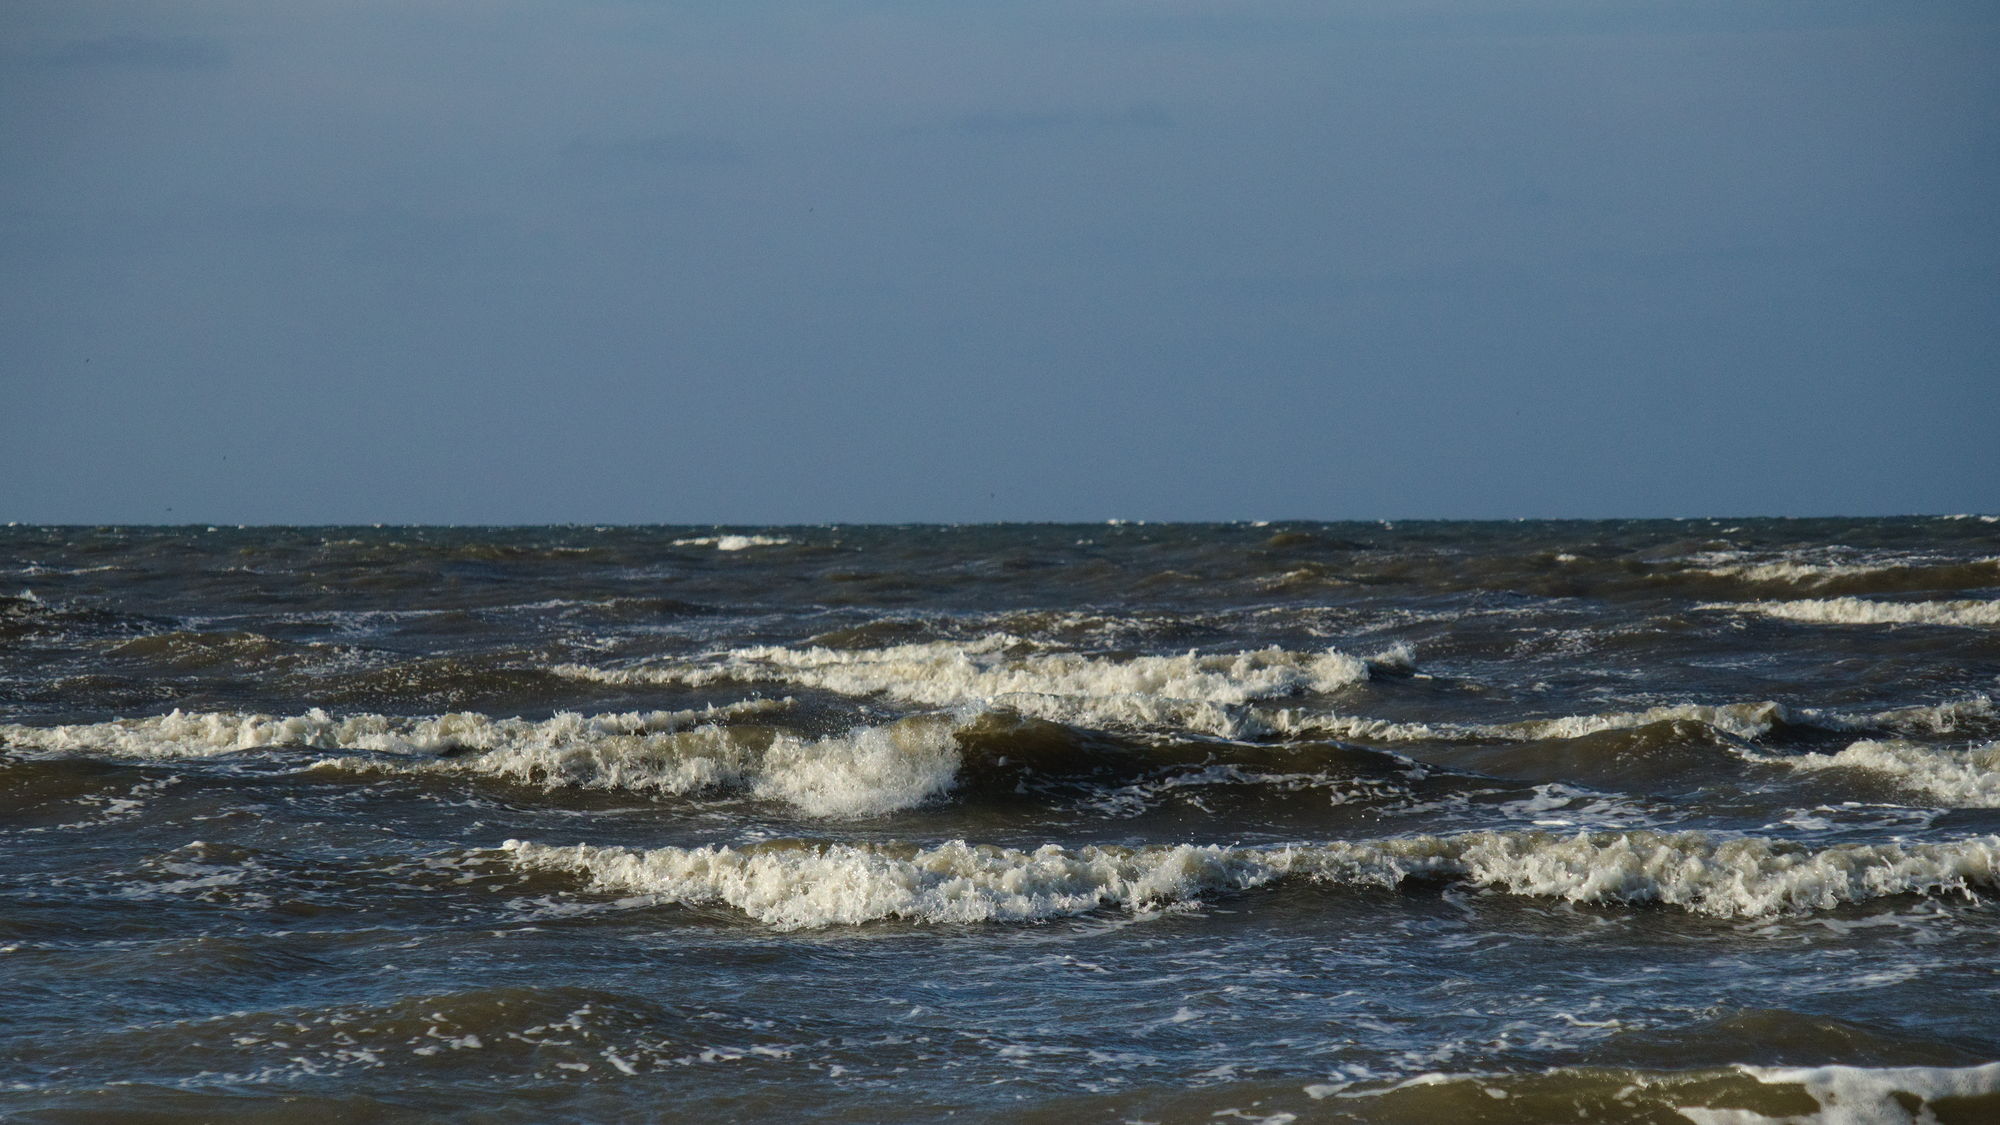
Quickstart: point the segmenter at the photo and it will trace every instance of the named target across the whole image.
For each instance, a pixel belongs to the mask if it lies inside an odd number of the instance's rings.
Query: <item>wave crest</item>
[[[2000,808],[2000,741],[1962,750],[1942,749],[1909,742],[1863,740],[1833,754],[1817,753],[1761,760],[1776,761],[1794,769],[1808,771],[1839,770],[1864,770],[1882,777],[1904,789],[1936,801],[1942,807],[1969,808]]]
[[[726,552],[743,550],[758,547],[790,545],[794,540],[776,536],[730,534],[720,536],[685,538],[672,541],[673,546],[708,546]]]
[[[617,789],[682,795],[717,789],[735,789],[789,804],[807,816],[837,818],[875,815],[923,804],[957,785],[961,756],[951,718],[931,714],[814,738],[740,721],[782,709],[789,701],[754,700],[697,710],[593,715],[563,713],[542,721],[458,713],[421,719],[365,714],[337,718],[320,709],[289,717],[236,713],[174,713],[153,718],[47,728],[0,726],[0,742],[19,749],[144,760],[182,760],[212,758],[271,748],[331,751],[338,755],[312,761],[311,768],[475,775],[553,788]]]
[[[1891,602],[1852,597],[1725,603],[1706,603],[1696,608],[1723,610],[1815,624],[1921,624],[1966,627],[2000,627],[2000,601],[1962,600]]]
[[[581,844],[563,848],[510,839],[499,850],[515,866],[576,874],[593,889],[689,905],[727,904],[768,925],[787,930],[895,919],[925,923],[1026,922],[1079,914],[1107,907],[1138,911],[1197,901],[1205,893],[1243,890],[1294,878],[1340,884],[1394,887],[1411,878],[1455,879],[1501,892],[1587,903],[1659,903],[1720,917],[1752,917],[1827,909],[1889,895],[1967,891],[2000,881],[2000,836],[1939,844],[1838,845],[1819,850],[1757,838],[1714,839],[1702,833],[1617,832],[1563,837],[1530,830],[1257,848],[1210,845],[1066,848],[1052,844],[1028,851],[956,841],[930,848],[891,844],[772,842],[743,847],[662,848],[644,851]]]
[[[696,687],[717,682],[779,682],[854,696],[886,696],[902,702],[938,707],[998,706],[1052,721],[1131,727],[1171,726],[1234,737],[1259,731],[1240,709],[1249,702],[1302,694],[1327,694],[1368,680],[1372,662],[1337,650],[1298,652],[1273,647],[1237,653],[1115,657],[1047,650],[1018,636],[997,634],[966,643],[928,642],[858,650],[769,646],[732,650],[710,663],[613,669],[574,664],[556,666],[558,675],[614,683],[670,683]],[[1383,656],[1384,670],[1404,670],[1411,659],[1404,649]]]

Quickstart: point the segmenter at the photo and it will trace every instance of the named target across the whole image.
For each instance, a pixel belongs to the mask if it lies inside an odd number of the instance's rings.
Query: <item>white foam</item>
[[[752,700],[726,706],[677,711],[638,712],[587,716],[567,712],[539,722],[516,718],[497,719],[471,711],[428,717],[405,717],[366,713],[337,717],[318,707],[296,717],[239,712],[184,712],[177,709],[164,716],[46,727],[0,724],[0,742],[23,749],[161,760],[205,758],[265,748],[297,748],[430,756],[456,750],[494,750],[522,744],[550,743],[672,732],[723,719],[764,713],[784,708],[788,701]]]
[[[815,740],[780,731],[708,724],[682,731],[597,738],[536,738],[511,741],[484,754],[423,761],[415,766],[426,771],[466,773],[546,786],[650,791],[682,795],[718,789],[744,790],[755,797],[786,802],[810,817],[844,818],[877,815],[922,804],[953,788],[961,759],[949,720],[925,715],[878,727],[863,726]],[[319,763],[324,768],[397,768],[378,759],[335,759]]]
[[[1250,725],[1272,733],[1296,736],[1313,736],[1361,742],[1448,741],[1476,737],[1475,728],[1467,725],[1416,723],[1340,714],[1304,708],[1271,708],[1255,710]]]
[[[1723,917],[1750,917],[1819,910],[1887,895],[1963,891],[2000,882],[2000,836],[1938,844],[1839,845],[1816,851],[1756,838],[1716,839],[1701,833],[1624,832],[1559,836],[1531,830],[1273,847],[1175,846],[1065,848],[1052,844],[1030,851],[954,842],[924,849],[908,845],[778,842],[744,847],[661,848],[643,851],[585,845],[554,847],[510,839],[501,851],[518,866],[572,872],[598,890],[690,905],[724,903],[779,929],[796,929],[894,919],[933,923],[1042,920],[1112,907],[1141,912],[1199,900],[1203,894],[1252,888],[1290,878],[1392,887],[1411,877],[1450,878],[1508,893],[1591,903],[1660,903]]]
[[[618,684],[655,683],[700,687],[718,682],[777,682],[860,696],[880,696],[931,707],[1007,710],[1055,722],[1140,729],[1170,728],[1237,739],[1270,735],[1315,736],[1366,742],[1455,741],[1528,741],[1570,738],[1670,721],[1699,721],[1738,738],[1757,739],[1791,717],[1785,706],[1767,701],[1720,704],[1678,703],[1637,710],[1539,718],[1492,724],[1411,722],[1344,714],[1309,706],[1270,706],[1285,697],[1331,694],[1369,679],[1374,671],[1397,674],[1415,671],[1414,655],[1406,644],[1361,659],[1334,648],[1312,653],[1271,648],[1221,654],[1102,656],[1055,650],[1014,634],[996,633],[963,642],[928,642],[858,650],[769,646],[731,650],[691,662],[610,669],[570,662],[552,669],[562,676]],[[1820,712],[1800,713],[1818,722]]]
[[[1962,750],[1940,749],[1907,741],[1859,741],[1836,753],[1759,758],[1806,771],[1861,769],[1885,776],[1902,787],[1935,800],[1942,807],[1971,808],[2000,808],[2000,741]]]
[[[730,535],[678,539],[673,541],[673,546],[711,546],[720,551],[738,551],[756,547],[780,546],[792,544],[793,540],[783,537],[756,535]]]
[[[882,695],[904,702],[939,707],[1000,707],[1052,721],[1142,727],[1167,725],[1231,736],[1257,732],[1240,709],[1250,701],[1307,693],[1331,693],[1369,678],[1369,662],[1337,650],[1294,652],[1274,647],[1237,653],[1114,657],[1049,650],[1013,635],[993,634],[966,643],[930,642],[860,650],[768,646],[733,650],[698,663],[609,669],[567,663],[553,669],[561,675],[616,683],[655,682],[701,685],[718,681],[781,682],[858,696]],[[1386,653],[1384,658],[1406,666],[1407,652]]]
[[[1997,717],[1992,697],[1982,694],[1935,704],[1907,706],[1859,716],[1850,716],[1839,722],[1822,722],[1822,716],[1815,715],[1815,723],[1833,726],[1889,728],[1896,730],[1948,734],[1972,726],[1982,726]]]
[[[1739,738],[1756,739],[1790,718],[1786,708],[1772,701],[1726,704],[1671,704],[1640,710],[1561,716],[1492,724],[1409,723],[1288,708],[1257,711],[1254,716],[1260,725],[1281,734],[1313,734],[1359,741],[1528,741],[1571,739],[1612,730],[1632,729],[1660,722],[1679,721],[1700,722]]]
[[[1875,1068],[1844,1066],[1801,1068],[1739,1066],[1734,1069],[1766,1085],[1799,1085],[1819,1106],[1811,1116],[1774,1118],[1748,1110],[1730,1108],[1676,1107],[1676,1111],[1698,1125],[1911,1125],[1939,1120],[1924,1103],[1947,1097],[1990,1097],[2000,1093],[2000,1062],[1965,1068]],[[1919,1099],[1920,1106],[1909,1109],[1898,1095]]]
[[[471,774],[555,788],[617,789],[686,795],[714,789],[743,790],[756,797],[786,802],[810,817],[872,816],[924,803],[952,789],[961,761],[952,718],[933,715],[911,717],[880,727],[865,726],[815,740],[761,726],[730,725],[722,721],[781,709],[785,701],[754,700],[726,707],[687,711],[586,715],[563,713],[542,721],[459,713],[421,719],[366,714],[337,718],[319,710],[291,717],[226,713],[186,714],[63,727],[0,727],[0,740],[20,749],[153,760],[208,758],[269,748],[296,748],[336,752],[306,764],[318,769]]]
[[[922,804],[947,792],[955,785],[961,757],[950,723],[934,718],[903,720],[884,727],[863,727],[832,738],[808,741],[781,734],[767,751],[752,788],[759,797],[786,801],[811,817],[852,817],[877,815]]]
[[[1693,568],[1694,572],[1720,577],[1735,578],[1750,582],[1804,586],[1823,586],[1842,580],[1901,571],[1921,571],[1948,568],[1990,568],[2000,577],[2000,558],[1957,560],[1932,556],[1922,556],[1870,563],[1834,562],[1811,562],[1795,559],[1750,563],[1734,562],[1722,565]]]
[[[1812,708],[1793,709],[1769,700],[1723,704],[1686,703],[1667,704],[1639,710],[1603,712],[1485,724],[1407,722],[1341,714],[1306,708],[1255,708],[1237,719],[1239,729],[1252,734],[1270,733],[1327,737],[1362,742],[1459,741],[1530,741],[1566,739],[1672,721],[1697,721],[1736,738],[1755,741],[1786,723],[1801,723],[1832,730],[1888,730],[1918,733],[1945,734],[1986,725],[1997,713],[1990,696],[1977,695],[1943,702],[1897,708],[1871,713],[1854,713]]]
[[[1489,725],[1478,729],[1485,733],[1524,740],[1570,739],[1611,730],[1630,729],[1661,722],[1684,721],[1698,722],[1741,738],[1754,739],[1768,733],[1773,726],[1787,720],[1786,709],[1773,701],[1728,704],[1676,704],[1659,706],[1639,711],[1580,715]]]
[[[1816,564],[1791,561],[1772,562],[1693,568],[1695,572],[1717,577],[1736,578],[1751,582],[1822,585],[1834,580],[1903,569],[1897,565],[1835,564]]]
[[[1729,603],[1706,603],[1696,608],[1724,610],[1816,624],[1924,624],[1969,627],[2000,626],[2000,600],[1963,600],[1888,602],[1852,597]]]

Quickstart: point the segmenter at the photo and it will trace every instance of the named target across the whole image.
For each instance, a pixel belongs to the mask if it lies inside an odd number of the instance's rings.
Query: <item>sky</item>
[[[576,0],[9,0],[0,7],[0,520],[48,523],[765,523],[1799,515],[2000,512],[2000,7],[1989,0],[1028,0],[988,3]]]

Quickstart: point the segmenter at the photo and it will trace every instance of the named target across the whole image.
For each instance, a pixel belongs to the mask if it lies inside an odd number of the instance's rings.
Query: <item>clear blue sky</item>
[[[2000,501],[2000,3],[1764,0],[1032,0],[1010,3],[190,0],[174,3],[8,0],[0,30],[0,519],[46,522],[758,522],[1565,516],[1995,511]]]

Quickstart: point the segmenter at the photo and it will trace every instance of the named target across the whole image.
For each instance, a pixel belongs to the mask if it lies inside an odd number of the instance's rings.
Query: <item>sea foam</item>
[[[1967,627],[2000,627],[2000,601],[1960,600],[1893,602],[1851,597],[1727,603],[1705,603],[1697,608],[1724,610],[1814,624],[1921,624]]]
[[[729,534],[720,536],[687,538],[674,540],[672,546],[709,546],[721,551],[738,551],[756,547],[780,546],[792,544],[792,539],[774,536]]]
[[[789,804],[807,816],[837,818],[874,815],[923,804],[955,786],[962,761],[951,716],[923,715],[814,738],[737,720],[783,709],[785,701],[755,700],[724,707],[672,712],[585,715],[565,713],[540,721],[459,713],[419,719],[369,714],[336,718],[321,710],[288,717],[232,713],[174,713],[154,718],[49,728],[0,726],[0,742],[21,749],[145,760],[198,760],[273,748],[332,752],[305,764],[314,769],[473,775],[553,788],[615,789],[680,795],[727,789]]]
[[[1844,844],[1817,850],[1760,838],[1715,838],[1702,833],[1618,832],[1564,836],[1528,830],[1270,847],[1199,845],[1067,848],[1052,844],[1029,851],[956,842],[926,848],[892,844],[771,842],[742,847],[631,849],[585,845],[557,847],[510,839],[500,853],[522,868],[571,872],[594,890],[689,905],[726,904],[776,929],[800,929],[892,919],[930,923],[1023,922],[1074,915],[1104,908],[1144,911],[1294,879],[1392,888],[1412,878],[1451,879],[1506,893],[1605,904],[1659,903],[1721,917],[1754,917],[1828,909],[1888,895],[1961,892],[1994,887],[2000,875],[2000,836],[1927,844]]]
[[[903,702],[937,707],[1004,706],[1019,713],[1058,722],[1140,727],[1167,725],[1230,737],[1257,732],[1240,709],[1251,701],[1310,693],[1325,694],[1368,680],[1371,662],[1337,650],[1298,652],[1273,647],[1237,653],[1107,656],[1048,650],[1017,636],[994,634],[965,643],[929,642],[859,650],[765,646],[732,650],[698,662],[608,669],[576,664],[559,665],[554,671],[570,677],[618,683],[651,682],[698,686],[718,682],[777,682],[856,696],[884,696]],[[1407,652],[1386,655],[1384,659],[1407,664]]]
[[[1913,1125],[1940,1121],[1926,1103],[1945,1098],[1970,1099],[2000,1095],[2000,1062],[1961,1068],[1929,1067],[1878,1068],[1837,1065],[1806,1068],[1739,1066],[1735,1070],[1766,1085],[1798,1085],[1818,1104],[1818,1111],[1808,1116],[1772,1117],[1746,1109],[1676,1106],[1676,1111],[1697,1125]]]
[[[1696,721],[1741,739],[1757,739],[1792,717],[1785,707],[1773,701],[1724,704],[1668,704],[1645,709],[1528,719],[1491,724],[1402,722],[1329,713],[1305,708],[1259,709],[1252,717],[1262,726],[1276,733],[1333,737],[1361,741],[1484,741],[1507,742],[1573,739],[1607,731],[1631,729],[1669,721]]]
[[[769,713],[787,706],[785,701],[759,699],[724,706],[674,711],[635,712],[587,716],[565,712],[545,721],[491,717],[472,711],[425,717],[410,717],[363,713],[339,717],[317,707],[294,717],[242,712],[185,712],[178,709],[162,716],[44,727],[0,724],[0,741],[17,748],[162,760],[210,757],[264,748],[297,748],[416,755],[431,755],[466,750],[492,750],[522,743],[580,740],[674,732],[717,720]]]
[[[1836,753],[1812,753],[1793,756],[1760,758],[1805,771],[1864,770],[1886,778],[1900,787],[1927,798],[1942,807],[1971,808],[2000,808],[2000,741],[1962,750],[1932,747],[1904,741],[1883,741],[1861,740]]]

